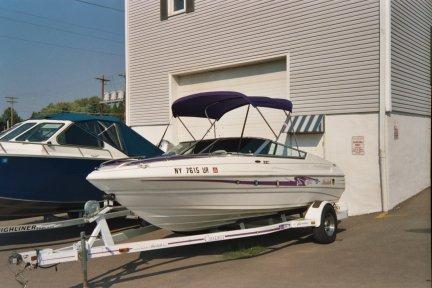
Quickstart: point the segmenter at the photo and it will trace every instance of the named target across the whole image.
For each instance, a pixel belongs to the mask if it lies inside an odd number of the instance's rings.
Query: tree
[[[84,113],[95,114],[112,115],[124,120],[124,114],[125,108],[123,103],[113,104],[100,104],[100,97],[96,96],[92,96],[94,97],[83,98],[70,102],[65,102],[51,103],[42,109],[38,112],[33,112],[31,118],[38,118],[46,116],[52,114],[62,112],[69,112]]]
[[[22,119],[18,114],[15,109],[7,108],[6,108],[0,117],[0,130],[4,130],[8,128],[8,122],[10,128],[12,125],[22,121]],[[12,111],[12,115],[13,121],[11,121],[11,109]]]

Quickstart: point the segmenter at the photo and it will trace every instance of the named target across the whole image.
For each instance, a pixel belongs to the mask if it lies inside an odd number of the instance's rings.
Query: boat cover
[[[63,112],[50,115],[44,117],[44,119],[59,120],[68,120],[80,124],[79,126],[84,129],[93,134],[100,134],[101,131],[97,130],[97,122],[99,121],[107,123],[115,123],[120,131],[120,137],[123,143],[123,152],[127,155],[132,157],[135,156],[146,156],[147,158],[162,155],[164,152],[123,123],[119,118],[111,116],[95,115],[80,113]]]
[[[227,91],[216,91],[214,92],[206,92],[189,95],[176,100],[172,105],[172,112],[174,117],[178,117],[182,116],[189,117],[194,117],[207,118],[218,120],[225,114],[230,111],[245,105],[251,105],[255,107],[264,107],[288,111],[292,112],[292,102],[286,99],[254,96],[247,96],[239,92]]]

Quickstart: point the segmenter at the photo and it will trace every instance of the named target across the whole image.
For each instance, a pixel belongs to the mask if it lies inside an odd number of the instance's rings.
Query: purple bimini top
[[[174,117],[181,117],[179,116],[191,117],[208,118],[218,120],[226,113],[237,108],[247,105],[251,105],[254,107],[265,107],[292,112],[292,102],[286,99],[255,96],[247,96],[239,92],[227,91],[216,91],[214,92],[206,92],[189,95],[176,100],[172,105],[172,112]]]

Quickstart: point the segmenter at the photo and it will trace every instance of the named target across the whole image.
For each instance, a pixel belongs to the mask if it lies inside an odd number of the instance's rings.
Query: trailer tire
[[[336,238],[337,228],[337,217],[334,208],[331,204],[326,204],[322,210],[320,226],[314,228],[313,234],[314,242],[322,244],[328,244],[334,242]]]

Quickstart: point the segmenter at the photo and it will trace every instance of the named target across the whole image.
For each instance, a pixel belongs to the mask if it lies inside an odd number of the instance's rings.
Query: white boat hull
[[[196,231],[229,224],[245,218],[261,216],[308,206],[313,201],[325,201],[335,202],[340,198],[345,186],[343,173],[329,162],[317,163],[318,157],[313,157],[308,161],[304,159],[288,159],[246,156],[215,156],[205,158],[201,157],[152,162],[142,161],[138,163],[116,167],[106,167],[92,173],[87,178],[90,182],[107,193],[115,193],[117,201],[151,224],[172,231]]]

